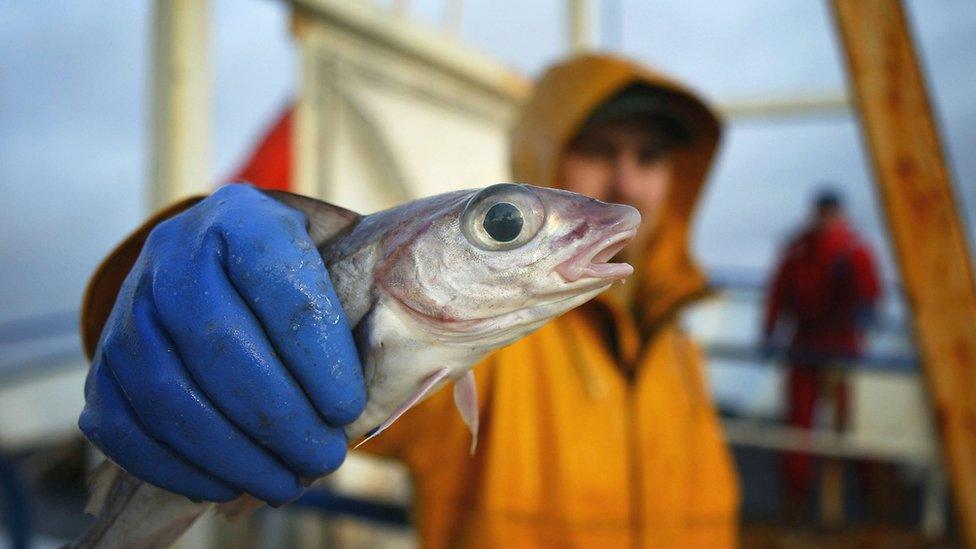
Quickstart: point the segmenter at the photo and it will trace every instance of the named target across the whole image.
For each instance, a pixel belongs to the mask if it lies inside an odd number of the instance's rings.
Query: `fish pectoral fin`
[[[434,387],[440,382],[446,378],[450,372],[450,368],[441,368],[430,375],[421,382],[416,392],[405,401],[380,425],[374,429],[361,441],[353,448],[357,448],[379,434],[391,425],[408,410],[423,399],[430,391]]]
[[[479,414],[477,398],[477,390],[473,371],[469,370],[461,379],[455,381],[454,388],[454,398],[455,404],[465,424],[468,428],[472,437],[470,449],[470,454],[474,454],[477,446],[479,425]]]

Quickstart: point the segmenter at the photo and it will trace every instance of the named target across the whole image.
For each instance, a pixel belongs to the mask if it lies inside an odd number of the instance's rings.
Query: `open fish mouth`
[[[624,248],[636,235],[638,229],[633,228],[614,233],[591,244],[566,261],[558,265],[555,270],[559,273],[566,282],[571,283],[586,278],[610,280],[622,279],[632,274],[634,270],[632,266],[626,263],[609,263],[608,261]]]

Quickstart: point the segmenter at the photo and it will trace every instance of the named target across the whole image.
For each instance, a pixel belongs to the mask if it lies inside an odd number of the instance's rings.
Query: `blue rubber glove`
[[[306,216],[245,185],[230,185],[153,229],[137,261],[125,281],[101,336],[86,384],[86,405],[78,423],[88,438],[116,463],[137,477],[196,500],[227,501],[245,492],[274,505],[300,497],[305,480],[333,472],[345,458],[347,443],[342,427],[362,414],[366,398],[360,363],[348,324],[321,259],[306,230]]]

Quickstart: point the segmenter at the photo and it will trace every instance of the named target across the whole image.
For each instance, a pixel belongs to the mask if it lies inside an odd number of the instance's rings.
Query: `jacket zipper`
[[[617,369],[617,373],[624,378],[626,398],[625,409],[627,466],[629,470],[628,477],[631,485],[630,492],[630,529],[631,547],[638,548],[643,546],[642,494],[643,488],[640,464],[640,443],[637,419],[638,415],[637,404],[638,392],[636,388],[639,372],[638,364],[643,356],[643,349],[639,351],[631,368],[624,368],[619,357],[615,356],[604,348],[604,352]],[[599,398],[605,390],[599,377],[592,370],[584,354],[577,344],[576,338],[561,323],[556,323],[562,333],[563,339],[569,343],[570,355],[584,383],[591,398]]]
[[[640,464],[640,444],[637,417],[637,392],[634,386],[635,380],[632,379],[630,384],[627,388],[627,424],[628,452],[629,456],[628,463],[631,488],[630,492],[631,534],[631,547],[638,548],[643,546],[642,494],[643,490],[642,475]]]

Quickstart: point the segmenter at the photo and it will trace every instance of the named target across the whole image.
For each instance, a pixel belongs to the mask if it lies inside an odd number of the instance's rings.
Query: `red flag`
[[[250,182],[261,188],[281,190],[292,190],[291,164],[292,158],[291,139],[293,106],[289,105],[265,134],[255,148],[242,168],[231,178],[229,182],[238,182],[245,181]]]

